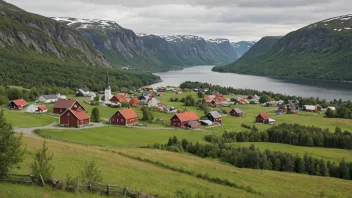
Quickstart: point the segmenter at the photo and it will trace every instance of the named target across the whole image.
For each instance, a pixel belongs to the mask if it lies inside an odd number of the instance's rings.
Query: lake
[[[160,76],[163,81],[152,85],[153,87],[168,86],[179,86],[182,82],[189,81],[195,81],[211,83],[212,85],[228,86],[236,88],[243,88],[250,89],[271,91],[275,93],[279,93],[298,96],[309,97],[318,97],[322,99],[326,99],[329,101],[335,99],[352,100],[352,83],[333,82],[317,80],[308,80],[266,77],[247,75],[228,73],[222,73],[212,72],[211,70],[213,66],[194,66],[182,70],[159,73],[154,74]]]

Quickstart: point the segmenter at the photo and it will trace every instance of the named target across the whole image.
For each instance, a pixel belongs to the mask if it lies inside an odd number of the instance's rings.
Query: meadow
[[[8,122],[11,123],[14,128],[29,128],[34,127],[45,126],[58,121],[58,118],[52,117],[46,114],[38,114],[28,113],[21,111],[8,110],[4,110],[4,114]]]
[[[74,177],[78,176],[86,163],[94,158],[97,163],[102,169],[103,183],[115,184],[125,186],[132,189],[161,197],[173,197],[176,190],[185,189],[193,194],[202,193],[217,195],[220,194],[224,197],[317,197],[323,194],[328,197],[332,196],[337,197],[348,197],[352,192],[352,181],[343,180],[326,177],[318,177],[298,174],[269,171],[245,169],[240,169],[213,159],[203,159],[196,157],[190,155],[150,149],[127,148],[108,148],[82,146],[74,144],[47,140],[47,145],[49,148],[49,152],[54,154],[53,164],[55,165],[54,178],[64,181],[67,174]],[[217,184],[189,175],[168,169],[152,164],[128,158],[118,154],[120,152],[126,154],[164,163],[174,167],[178,167],[198,173],[207,174],[212,177],[217,177],[228,180],[237,184],[250,187],[261,194],[250,193],[244,190]],[[24,162],[20,164],[20,169],[13,169],[12,172],[26,174],[30,173],[30,167],[35,151],[39,149],[44,140],[39,137],[24,135],[22,141],[27,150],[26,151]],[[22,196],[24,191],[28,191],[28,197],[35,197],[35,195],[42,195],[45,188],[36,189],[29,187],[24,187],[7,184],[0,184],[0,189],[5,188],[7,190],[5,195],[9,197]],[[51,197],[50,195],[54,196],[52,190],[47,189],[45,195]],[[58,192],[55,196],[70,197],[62,192]]]

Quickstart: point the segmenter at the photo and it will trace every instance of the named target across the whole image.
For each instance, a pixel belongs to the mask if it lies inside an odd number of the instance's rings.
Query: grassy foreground
[[[193,194],[199,193],[198,192],[217,195],[221,193],[223,197],[317,197],[323,194],[327,196],[342,197],[348,197],[352,192],[352,181],[342,180],[334,178],[309,176],[291,173],[245,169],[241,169],[210,159],[203,159],[185,154],[175,153],[164,151],[148,149],[104,149],[97,147],[89,147],[49,140],[46,141],[50,152],[54,153],[54,163],[56,168],[53,176],[57,179],[64,181],[67,174],[75,177],[78,176],[86,162],[94,158],[99,166],[102,168],[102,174],[104,179],[103,183],[115,184],[125,186],[135,190],[144,192],[162,197],[173,197],[176,189],[185,189]],[[186,170],[191,170],[198,173],[207,174],[212,177],[218,177],[222,179],[229,179],[230,181],[244,186],[249,186],[263,195],[250,193],[243,190],[212,183],[195,177],[167,169],[148,163],[135,160],[119,155],[118,152],[149,159],[167,164],[171,166],[180,167]],[[31,171],[29,168],[36,150],[40,148],[43,141],[42,138],[24,135],[22,140],[27,149],[24,162],[21,165],[21,169],[14,169],[13,172],[27,174]],[[12,191],[19,191],[15,193],[23,191],[22,187],[9,188],[6,195],[11,198]],[[49,190],[46,197],[54,196]],[[41,189],[37,192],[40,198]],[[7,188],[0,184],[0,188]]]

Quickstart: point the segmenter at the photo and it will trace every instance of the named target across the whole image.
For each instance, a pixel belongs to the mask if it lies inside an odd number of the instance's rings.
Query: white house
[[[89,90],[91,89],[87,88],[81,88],[76,92],[76,96],[90,97],[94,97],[92,98],[96,97],[96,94],[93,92]]]
[[[147,104],[148,107],[157,107],[160,102],[161,101],[154,97],[150,98],[149,97]]]
[[[43,95],[39,97],[37,101],[43,103],[54,103],[59,99],[66,99],[66,96],[58,94],[54,94],[50,95]]]

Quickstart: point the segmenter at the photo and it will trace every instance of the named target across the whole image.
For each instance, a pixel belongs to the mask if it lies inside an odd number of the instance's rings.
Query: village
[[[27,103],[24,99],[20,99],[12,100],[8,106],[9,110],[17,110],[29,113],[44,114],[48,116],[57,117],[57,127],[89,128],[91,125],[91,118],[90,114],[93,107],[98,107],[101,115],[101,122],[107,125],[116,125],[134,127],[146,127],[190,129],[197,130],[197,129],[210,130],[242,129],[254,125],[274,125],[278,120],[282,122],[289,122],[297,119],[281,119],[285,116],[302,114],[315,114],[319,115],[328,109],[332,111],[336,111],[335,107],[328,107],[324,109],[319,105],[304,105],[301,108],[297,99],[288,100],[286,104],[283,100],[275,101],[264,101],[256,94],[248,96],[228,95],[225,96],[218,92],[210,90],[207,88],[194,88],[185,90],[175,87],[161,87],[154,89],[150,86],[146,86],[132,91],[118,92],[113,95],[108,75],[106,73],[105,91],[94,92],[87,88],[79,88],[74,96],[66,96],[58,94],[46,95],[39,96],[36,102],[32,104]],[[151,112],[153,118],[147,120],[144,115],[143,109],[147,109]],[[186,96],[197,102],[198,104],[188,104],[184,101]],[[262,128],[267,128],[270,126],[259,126]]]

